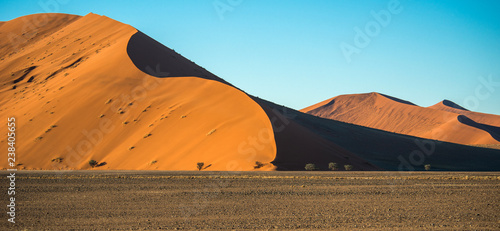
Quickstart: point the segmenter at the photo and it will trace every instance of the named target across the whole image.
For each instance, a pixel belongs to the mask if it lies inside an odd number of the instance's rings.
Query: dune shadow
[[[464,108],[457,104],[451,101],[447,100],[444,100],[442,101],[443,105],[453,108],[462,110],[466,111],[470,111],[469,110]]]
[[[479,123],[463,115],[459,115],[457,118],[459,122],[472,127],[483,130],[489,133],[493,139],[494,139],[500,142],[500,127]]]
[[[143,33],[138,30],[129,40],[127,46],[127,54],[136,67],[143,72],[150,75],[161,78],[172,77],[186,77],[190,76],[219,81],[220,82],[230,85],[229,83],[213,74],[186,58]]]

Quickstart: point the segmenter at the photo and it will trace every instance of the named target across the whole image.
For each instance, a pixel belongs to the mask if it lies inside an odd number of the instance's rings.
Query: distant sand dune
[[[332,98],[303,109],[301,111],[309,114],[321,117],[402,134],[437,140],[469,145],[482,144],[496,144],[500,142],[498,139],[498,127],[500,124],[500,116],[473,112],[467,110],[450,101],[446,100],[428,108],[420,107],[409,102],[392,97],[377,93],[370,93],[366,94],[343,95]],[[467,117],[476,122],[463,122],[465,117]]]

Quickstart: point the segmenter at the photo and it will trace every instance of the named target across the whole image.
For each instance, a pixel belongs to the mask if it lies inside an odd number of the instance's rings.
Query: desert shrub
[[[199,171],[203,169],[204,163],[205,162],[198,162],[197,164],[197,168]]]
[[[212,164],[210,164],[205,166],[204,162],[198,162],[197,165],[197,169],[200,171],[208,168],[212,166]]]
[[[318,169],[317,168],[316,165],[312,163],[309,163],[305,165],[305,170],[309,171],[313,171]]]
[[[93,168],[97,166],[98,164],[98,162],[94,160],[90,160],[89,163],[89,165]]]
[[[351,165],[344,165],[345,170],[347,171],[351,171],[353,168],[353,166]]]
[[[429,164],[425,164],[427,165],[424,165],[425,170],[427,171],[431,170],[431,165]]]
[[[59,157],[52,159],[52,163],[53,162],[61,163],[63,160],[63,158],[62,157]]]
[[[339,168],[338,164],[334,162],[330,162],[328,166],[329,169],[333,171],[338,170],[339,170]]]
[[[255,164],[254,169],[258,169],[263,167],[265,164],[258,161],[256,161]]]

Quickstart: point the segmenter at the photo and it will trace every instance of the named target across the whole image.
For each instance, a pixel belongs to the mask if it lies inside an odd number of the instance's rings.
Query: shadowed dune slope
[[[500,122],[500,116],[472,112],[461,109],[459,106],[449,101],[427,108],[417,106],[411,103],[377,93],[369,93],[367,94],[341,95],[303,109],[300,111],[316,116],[383,130],[396,133],[437,140],[469,145],[486,144],[498,144],[499,142],[492,133],[490,128],[486,131],[484,126],[472,126],[472,123],[463,123],[458,117],[463,114],[478,123],[497,127]]]
[[[387,170],[424,170],[424,164],[430,164],[434,170],[458,171],[500,171],[500,150],[494,149],[484,148],[426,139],[418,137],[394,133],[358,125],[351,124],[335,120],[323,118],[299,112],[289,111],[287,117],[313,132],[364,159],[372,164]]]
[[[328,163],[333,162],[337,163],[342,170],[344,165],[352,165],[355,170],[380,170],[381,168],[373,164],[331,141],[324,138],[318,133],[317,129],[321,130],[322,125],[318,124],[312,128],[301,125],[297,119],[297,114],[303,114],[295,110],[282,106],[277,105],[271,102],[256,98],[254,98],[264,109],[268,115],[273,125],[275,138],[277,146],[277,151],[276,158],[273,162],[278,168],[278,170],[304,170],[304,163],[314,163],[320,170],[328,170]]]
[[[145,73],[158,77],[170,77],[193,76],[217,81],[228,84],[226,81],[218,77],[184,57],[167,47],[153,39],[143,33],[138,31],[130,39],[127,46],[127,53],[134,64],[137,68]],[[168,65],[168,72],[159,72],[157,69]],[[154,64],[157,66],[149,66]]]
[[[89,169],[89,160],[93,159],[101,163],[100,169],[138,169],[195,170],[198,162],[204,162],[208,170],[252,170],[256,161],[267,164],[259,170],[270,170],[275,168],[270,162],[275,158],[276,148],[271,123],[263,109],[243,92],[220,81],[208,80],[195,75],[197,68],[191,68],[183,61],[182,70],[177,63],[162,62],[156,63],[144,53],[136,54],[135,60],[146,60],[143,65],[152,67],[156,73],[170,73],[186,77],[159,78],[145,73],[136,67],[126,51],[131,39],[138,31],[132,27],[102,16],[91,14],[76,19],[69,23],[65,20],[71,16],[59,14],[52,16],[52,20],[47,26],[54,29],[36,37],[17,53],[2,56],[0,79],[0,117],[7,118],[12,116],[16,118],[17,131],[18,167],[29,169]],[[265,137],[256,148],[253,138],[260,136]],[[139,43],[150,41],[135,41],[135,45],[142,47],[158,46]],[[7,144],[4,139],[0,144],[0,149],[7,150]],[[7,168],[7,160],[0,161],[0,167]],[[195,70],[184,75],[183,70]],[[176,54],[175,60],[179,60],[181,56]]]

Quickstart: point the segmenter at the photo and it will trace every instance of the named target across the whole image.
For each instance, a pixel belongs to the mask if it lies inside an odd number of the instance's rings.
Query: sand
[[[303,109],[300,111],[313,115],[382,130],[401,134],[414,136],[429,139],[469,145],[490,144],[500,144],[500,139],[498,136],[500,121],[500,116],[473,112],[455,108],[453,102],[449,101],[442,102],[427,108],[418,106],[403,100],[377,93],[343,95],[332,98]]]

